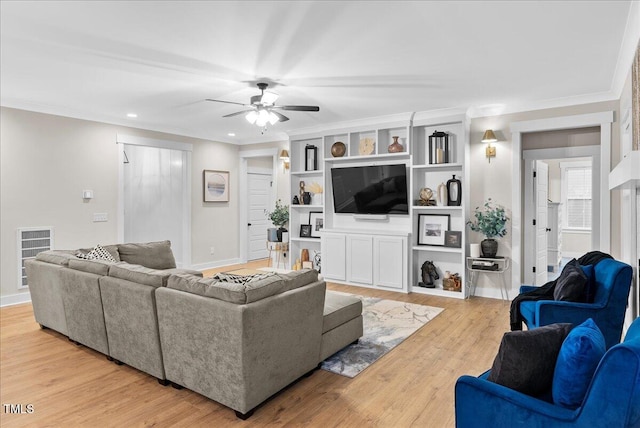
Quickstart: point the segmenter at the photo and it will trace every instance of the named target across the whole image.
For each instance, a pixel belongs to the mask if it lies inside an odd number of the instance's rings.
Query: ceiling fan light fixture
[[[269,119],[268,119],[270,124],[273,125],[279,121],[279,119],[273,112],[269,111],[268,115]]]
[[[256,125],[260,127],[264,127],[269,121],[270,117],[269,116],[269,112],[265,110],[260,110],[257,114],[257,118],[255,122]]]
[[[255,111],[250,111],[245,117],[248,122],[252,124],[255,124],[258,118],[258,113]]]
[[[273,105],[277,99],[278,99],[279,95],[273,92],[268,91],[264,91],[261,98],[261,104],[266,105]]]

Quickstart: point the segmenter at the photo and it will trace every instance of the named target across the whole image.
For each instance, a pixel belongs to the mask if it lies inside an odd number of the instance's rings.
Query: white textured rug
[[[424,325],[441,313],[445,309],[435,307],[369,297],[352,295],[361,299],[363,303],[363,321],[364,333],[357,344],[350,345],[323,361],[321,368],[328,371],[353,378],[399,344]]]

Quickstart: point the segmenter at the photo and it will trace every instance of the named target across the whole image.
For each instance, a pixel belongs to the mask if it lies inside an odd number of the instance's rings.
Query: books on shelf
[[[473,260],[472,263],[471,268],[474,269],[484,270],[495,271],[499,270],[499,267],[497,263],[491,261],[479,260]]]

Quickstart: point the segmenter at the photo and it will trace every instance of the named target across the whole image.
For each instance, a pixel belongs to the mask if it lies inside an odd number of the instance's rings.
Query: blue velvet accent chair
[[[632,267],[615,259],[604,259],[595,265],[593,271],[592,285],[593,303],[578,303],[566,301],[545,300],[533,301],[524,301],[520,303],[520,311],[526,325],[530,329],[555,323],[571,323],[576,326],[591,317],[604,335],[607,349],[620,342],[622,330],[632,279]],[[520,289],[521,294],[537,287],[523,285]]]
[[[549,398],[551,394],[545,394],[544,398],[535,398],[486,380],[489,371],[479,377],[461,376],[457,381],[455,388],[455,411],[457,428],[480,428],[484,427],[499,428],[525,427],[529,428],[568,427],[611,427],[628,428],[640,426],[640,318],[637,318],[629,329],[624,342],[609,349],[601,359],[581,404],[577,409],[571,409],[553,404]]]

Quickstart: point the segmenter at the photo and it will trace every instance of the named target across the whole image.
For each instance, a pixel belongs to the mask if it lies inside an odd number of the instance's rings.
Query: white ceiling
[[[241,143],[283,139],[284,133],[329,123],[407,112],[459,108],[482,112],[488,105],[509,111],[619,98],[620,64],[628,20],[637,18],[629,1],[459,2],[343,1],[176,2],[166,1],[120,2],[0,2],[1,81],[0,103],[7,106],[228,142]],[[206,97],[245,103],[258,92],[255,82],[271,81],[280,97],[278,104],[320,105],[319,113],[284,112],[292,120],[272,126],[264,136],[241,116],[221,118],[243,107],[204,101]],[[137,120],[125,117],[131,111],[138,114]]]

